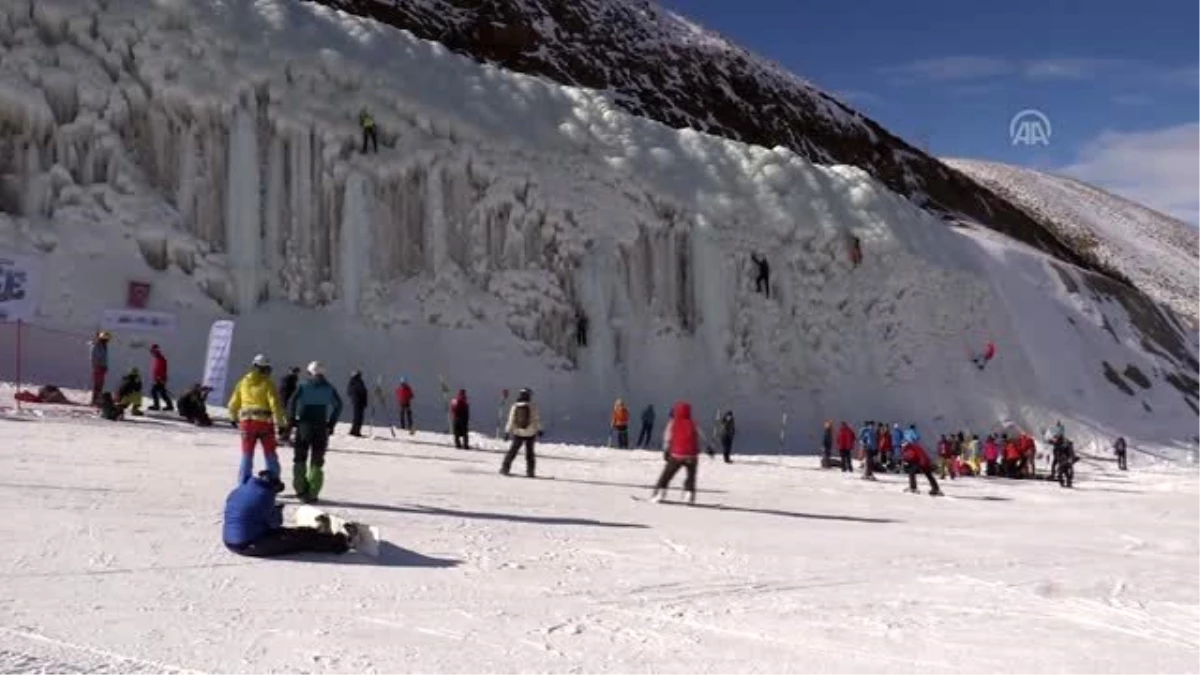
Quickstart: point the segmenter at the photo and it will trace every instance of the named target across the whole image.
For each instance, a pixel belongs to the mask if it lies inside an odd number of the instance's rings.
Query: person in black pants
[[[306,503],[315,503],[323,486],[325,455],[330,437],[341,413],[342,402],[335,388],[325,379],[323,365],[314,361],[306,368],[310,378],[300,386],[288,406],[288,417],[296,431],[293,460],[293,486],[298,499]]]
[[[653,404],[649,404],[642,412],[641,417],[641,426],[637,442],[637,447],[646,448],[651,444],[652,440],[653,427],[656,419],[656,413]]]
[[[832,464],[833,428],[832,421],[824,421],[822,439],[822,468],[829,468]]]
[[[760,257],[757,253],[751,254],[751,259],[756,267],[755,288],[756,292],[762,293],[766,298],[770,299],[770,267],[768,262],[764,257]]]
[[[323,532],[312,528],[287,528],[282,525],[282,504],[275,504],[275,495],[283,486],[266,470],[240,485],[229,494],[226,501],[223,526],[223,543],[233,553],[252,557],[270,557],[299,552],[345,553],[355,546],[357,530],[347,525],[347,534]]]
[[[464,389],[460,389],[450,403],[450,415],[455,447],[461,449],[469,449],[469,433],[470,411],[469,402]]]
[[[1122,437],[1118,437],[1114,444],[1114,450],[1117,461],[1118,469],[1122,471],[1128,471],[1127,460],[1127,445],[1125,439]]]
[[[732,411],[725,411],[721,417],[718,426],[717,434],[722,450],[725,463],[731,463],[731,456],[732,446],[736,431],[734,417]]]
[[[349,434],[356,437],[362,437],[361,429],[363,424],[365,410],[368,404],[368,391],[363,379],[361,371],[355,370],[348,383],[346,392],[352,407],[352,422]]]
[[[536,460],[535,451],[535,439],[541,435],[540,419],[537,408],[531,401],[532,391],[524,387],[518,394],[516,403],[511,407],[506,427],[506,431],[512,440],[510,448],[503,460],[500,473],[504,475],[510,474],[512,464],[523,444],[525,448],[526,464],[526,475],[531,478],[535,477]]]

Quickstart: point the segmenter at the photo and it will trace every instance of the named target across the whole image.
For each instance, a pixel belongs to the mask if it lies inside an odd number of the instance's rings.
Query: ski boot
[[[905,488],[904,492],[910,494],[920,494],[920,490],[916,488],[911,488]]]
[[[932,490],[928,493],[930,496],[934,496],[936,497],[940,496],[944,496],[944,494],[940,489],[936,489]]]
[[[689,491],[687,494],[687,502],[689,506],[695,505],[696,501],[696,495],[695,491]]]
[[[655,489],[651,496],[650,501],[656,503],[662,503],[665,497],[662,491]]]

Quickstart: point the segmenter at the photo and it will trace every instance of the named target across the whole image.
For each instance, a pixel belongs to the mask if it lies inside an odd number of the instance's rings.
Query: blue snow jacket
[[[919,443],[920,439],[920,436],[915,427],[909,426],[903,433],[903,444]]]
[[[859,435],[859,439],[863,447],[868,450],[873,451],[876,449],[876,433],[874,425],[864,425],[860,430]]]
[[[301,384],[292,398],[287,404],[289,419],[298,423],[329,427],[337,422],[342,410],[342,401],[336,389],[320,374]]]
[[[228,546],[244,546],[257,540],[270,531],[282,527],[282,510],[275,507],[275,492],[269,482],[255,476],[235,489],[227,496],[225,508],[223,530],[223,541]]]
[[[897,451],[903,444],[903,433],[898,424],[894,424],[891,429],[892,447]]]

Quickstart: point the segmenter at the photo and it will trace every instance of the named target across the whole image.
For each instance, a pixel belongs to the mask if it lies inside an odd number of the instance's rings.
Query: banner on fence
[[[177,326],[177,316],[171,313],[145,310],[123,309],[108,309],[103,312],[100,323],[102,329],[113,331],[134,331],[164,333],[174,332]]]
[[[212,326],[209,333],[203,381],[204,386],[211,387],[210,399],[223,406],[225,399],[225,392],[232,341],[234,330],[234,321],[228,320],[217,320]]]
[[[0,321],[26,321],[33,318],[36,312],[42,274],[42,260],[34,256],[10,254],[0,251]]]

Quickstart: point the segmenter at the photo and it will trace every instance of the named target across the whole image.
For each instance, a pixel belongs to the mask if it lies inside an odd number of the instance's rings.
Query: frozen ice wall
[[[145,266],[192,281],[191,288],[239,318],[241,343],[297,354],[319,350],[332,366],[424,374],[430,380],[486,382],[486,389],[530,384],[549,395],[544,403],[565,430],[595,435],[616,395],[636,408],[687,396],[705,413],[733,406],[751,443],[777,436],[780,411],[789,410],[794,428],[815,429],[822,418],[873,416],[968,425],[1029,412],[1012,401],[1038,399],[1020,348],[1003,330],[1007,314],[966,240],[853,167],[815,167],[788,151],[747,146],[622,115],[599,93],[567,88],[477,65],[409,35],[309,3],[226,1],[6,2],[0,12],[0,208],[30,223],[61,227],[89,199],[100,205],[93,227],[133,233]],[[998,340],[1012,371],[982,385],[966,358],[990,336]],[[362,154],[356,117],[366,107],[380,123],[380,153]],[[134,216],[113,206],[139,194],[166,200],[161,219]],[[755,294],[749,256],[758,251],[772,262],[771,299]],[[584,312],[592,326],[586,348],[575,342],[575,312]],[[850,235],[861,238],[867,260],[857,269],[848,259]],[[496,343],[527,360],[480,356]],[[278,319],[311,309],[300,329]]]

